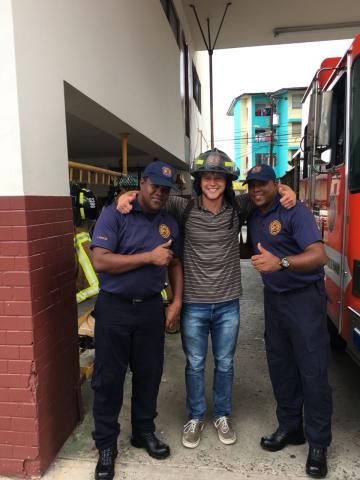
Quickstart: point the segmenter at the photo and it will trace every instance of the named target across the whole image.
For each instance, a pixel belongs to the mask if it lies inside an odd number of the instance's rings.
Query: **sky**
[[[232,158],[234,157],[233,130],[233,118],[225,115],[233,99],[243,93],[250,92],[271,92],[286,87],[307,87],[324,58],[342,56],[351,43],[353,39],[343,40],[282,45],[219,50],[215,50],[213,56],[214,119],[214,132],[215,146],[227,152]],[[203,101],[210,101],[207,94]],[[203,54],[207,56],[207,51]]]

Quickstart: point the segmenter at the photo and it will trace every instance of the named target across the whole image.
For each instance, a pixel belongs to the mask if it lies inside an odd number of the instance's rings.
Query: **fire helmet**
[[[236,180],[240,174],[239,170],[229,156],[224,152],[215,148],[202,153],[194,160],[193,165],[191,172],[192,175],[196,175],[202,172],[216,172],[225,174],[230,176],[232,180]]]

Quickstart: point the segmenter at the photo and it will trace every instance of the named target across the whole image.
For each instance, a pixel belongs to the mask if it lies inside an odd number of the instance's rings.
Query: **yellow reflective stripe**
[[[165,289],[164,288],[161,292],[161,295],[163,300],[167,300],[168,298],[167,293]]]
[[[91,285],[98,285],[98,280],[97,276],[85,251],[82,246],[81,244],[77,249],[78,259],[81,266],[84,272],[86,278],[90,286]]]
[[[93,268],[89,258],[82,244],[91,241],[91,238],[89,234],[85,232],[75,235],[75,246],[79,263],[81,267],[84,272],[86,279],[89,284],[89,287],[77,293],[77,302],[79,303],[87,298],[94,295],[98,293],[99,289],[98,278]]]
[[[79,241],[79,242],[83,240],[91,242],[91,238],[89,234],[90,233],[85,232],[81,232],[76,234],[75,235],[74,240]]]
[[[195,162],[195,164],[200,165],[204,164],[204,160],[200,159],[196,159]]]
[[[76,297],[77,303],[80,303],[85,300],[89,298],[98,294],[99,290],[99,288],[94,286],[91,286],[81,291],[77,292]]]
[[[79,202],[81,206],[79,210],[80,210],[80,215],[82,220],[85,220],[86,217],[85,216],[84,208],[82,207],[84,200],[84,193],[81,191],[80,190],[79,197]]]
[[[225,161],[224,164],[226,167],[232,167],[233,166],[233,162],[227,161]]]

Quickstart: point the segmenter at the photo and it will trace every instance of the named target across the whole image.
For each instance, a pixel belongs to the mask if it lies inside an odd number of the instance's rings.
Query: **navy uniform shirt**
[[[323,240],[310,210],[301,203],[297,202],[294,208],[288,210],[281,206],[279,196],[277,196],[273,204],[267,212],[263,213],[258,209],[254,212],[249,221],[250,234],[256,254],[258,254],[257,243],[260,242],[263,248],[280,258],[296,255],[303,253],[306,248],[311,244]],[[320,268],[307,272],[293,272],[286,270],[270,273],[262,274],[263,283],[267,289],[277,292],[282,292],[305,287],[310,284],[324,277],[324,269]]]
[[[129,255],[151,251],[162,243],[172,240],[171,248],[175,257],[179,257],[179,231],[177,222],[172,216],[163,210],[155,214],[144,213],[138,202],[134,201],[131,213],[124,215],[118,212],[114,204],[104,209],[97,221],[95,226],[91,244],[91,248],[100,247],[119,254]],[[98,273],[100,290],[118,294],[125,298],[146,298],[160,292],[164,288],[166,268],[150,264],[122,273],[114,274]]]

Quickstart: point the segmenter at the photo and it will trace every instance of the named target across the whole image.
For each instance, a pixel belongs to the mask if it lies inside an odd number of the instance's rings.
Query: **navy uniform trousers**
[[[330,356],[329,337],[327,329],[326,304],[326,294],[323,280],[314,283],[302,289],[279,293],[275,293],[265,288],[264,293],[265,327],[265,341],[267,357],[271,381],[277,403],[277,416],[280,428],[289,431],[296,430],[302,426],[304,409],[304,423],[305,435],[310,445],[316,447],[328,447],[331,442],[331,428],[332,398],[331,389],[328,383],[327,370]]]
[[[100,291],[95,308],[95,362],[92,383],[94,394],[93,412],[95,428],[93,432],[93,438],[98,449],[104,449],[116,443],[120,430],[118,418],[123,402],[123,390],[126,373],[129,365],[132,372],[131,421],[133,432],[155,432],[154,419],[156,415],[156,402],[163,369],[164,349],[164,311],[163,302],[160,294],[152,297],[140,303],[133,303],[114,294]]]

